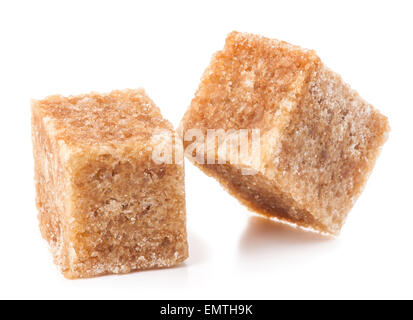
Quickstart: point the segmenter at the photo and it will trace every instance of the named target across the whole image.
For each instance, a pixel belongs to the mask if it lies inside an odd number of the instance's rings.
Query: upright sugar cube
[[[177,159],[171,164],[153,160],[152,150],[163,143],[167,145],[175,134],[170,123],[162,118],[159,110],[142,90],[125,90],[102,94],[90,94],[70,97],[54,96],[32,103],[32,131],[35,165],[36,202],[39,212],[40,231],[52,249],[55,261],[67,278],[81,278],[113,273],[125,273],[140,269],[174,266],[187,258],[184,174],[182,159]],[[175,148],[183,147],[175,144]]]
[[[204,74],[197,92],[181,123],[187,157],[209,175],[215,178],[233,195],[252,210],[267,216],[273,217],[331,234],[338,234],[349,211],[360,194],[373,167],[380,150],[388,135],[389,127],[387,119],[366,102],[335,73],[324,66],[315,52],[275,40],[248,34],[233,32],[227,37],[224,49],[216,53]],[[222,130],[259,129],[260,137],[259,144],[260,150],[257,162],[251,162],[240,156],[238,163],[231,163],[227,158],[220,162],[221,155],[217,155],[213,164],[201,156],[194,157],[193,151],[207,150],[211,147],[201,145],[205,141],[190,140],[197,135],[188,134],[193,129],[199,129],[206,138],[210,129]],[[244,174],[243,169],[249,169],[257,174]],[[217,144],[226,143],[225,139]]]

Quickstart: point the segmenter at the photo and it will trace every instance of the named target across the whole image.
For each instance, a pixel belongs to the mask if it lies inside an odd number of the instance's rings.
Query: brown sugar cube
[[[162,117],[160,111],[142,90],[125,90],[102,94],[94,93],[69,97],[51,96],[43,100],[32,102],[32,136],[34,149],[36,197],[41,233],[51,247],[55,262],[67,278],[81,278],[114,273],[126,273],[141,269],[169,267],[179,264],[188,257],[186,227],[184,171],[181,159],[171,164],[154,161],[151,149],[168,142],[168,135],[174,136],[173,126]]]
[[[335,73],[324,66],[315,52],[282,42],[250,34],[233,32],[227,37],[224,49],[216,53],[204,74],[194,98],[181,123],[186,156],[207,174],[217,179],[229,192],[250,209],[261,214],[334,235],[338,234],[349,212],[363,188],[389,131],[388,119],[365,101]],[[259,129],[259,161],[251,163],[240,158],[238,162],[206,161],[204,157],[195,157],[194,150],[203,150],[200,142],[187,133],[193,129],[200,129],[206,137],[209,129],[222,130]],[[253,169],[254,174],[243,174],[245,168]],[[221,160],[218,154],[215,160]]]

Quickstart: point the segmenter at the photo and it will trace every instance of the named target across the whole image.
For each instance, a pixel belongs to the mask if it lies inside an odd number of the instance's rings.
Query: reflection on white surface
[[[256,258],[260,257],[263,260],[270,260],[278,257],[287,255],[291,258],[302,259],[307,259],[310,253],[314,256],[318,252],[322,252],[326,250],[333,249],[336,244],[339,240],[329,236],[297,228],[293,226],[273,220],[257,216],[249,217],[248,225],[241,237],[239,245],[239,254],[241,259],[245,259],[245,262],[252,261],[247,259],[252,256]],[[260,260],[254,260],[252,262],[259,262]]]

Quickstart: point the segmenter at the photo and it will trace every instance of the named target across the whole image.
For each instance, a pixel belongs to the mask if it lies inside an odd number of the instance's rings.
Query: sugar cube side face
[[[32,125],[35,165],[35,177],[40,227],[43,236],[49,243],[56,263],[67,278],[81,278],[113,273],[125,273],[142,269],[174,266],[185,260],[188,255],[186,233],[184,171],[182,161],[167,162],[154,159],[153,150],[163,144],[173,152],[175,134],[170,124],[163,119],[158,109],[142,90],[112,91],[108,94],[93,94],[70,97],[54,96],[32,103]]]
[[[381,147],[386,140],[389,129],[387,119],[366,102],[335,73],[325,67],[313,50],[307,50],[283,42],[249,34],[234,32],[227,37],[224,49],[216,53],[203,76],[197,92],[181,123],[181,132],[187,157],[209,175],[214,177],[232,194],[251,209],[259,213],[331,234],[338,234],[350,209],[361,192],[373,167]],[[240,156],[234,163],[228,157],[221,161],[218,155],[214,164],[208,163],[207,157],[194,157],[193,150],[207,150],[208,133],[211,129],[227,131],[260,130],[258,161],[251,162]],[[204,141],[193,141],[191,135],[185,136],[193,129],[201,130]],[[246,168],[255,174],[244,174]],[[251,145],[251,133],[246,144]],[[227,141],[221,140],[216,143],[223,145]],[[238,139],[241,148],[243,143]]]

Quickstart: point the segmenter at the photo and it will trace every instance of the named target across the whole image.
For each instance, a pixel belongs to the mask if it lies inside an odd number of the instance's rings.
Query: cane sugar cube
[[[360,194],[374,165],[379,152],[387,137],[389,130],[387,118],[382,115],[355,92],[335,73],[326,67],[315,53],[287,43],[250,34],[233,32],[227,37],[224,49],[216,53],[204,74],[194,98],[181,123],[180,129],[183,136],[186,156],[207,174],[217,179],[229,192],[250,209],[266,216],[273,217],[304,227],[335,235],[339,233],[348,213]],[[196,151],[210,150],[204,139],[193,139],[200,135],[186,135],[193,129],[201,130],[205,138],[211,130],[235,131],[246,130],[259,130],[259,144],[258,161],[247,161],[240,155],[238,161],[222,160],[219,154],[213,159],[195,155]],[[244,174],[247,168],[256,174]],[[251,144],[251,132],[248,139],[246,145]],[[222,139],[217,145],[225,143],[226,139]]]
[[[171,163],[153,160],[152,149],[169,143],[174,134],[171,124],[162,117],[159,110],[141,89],[136,90],[114,91],[108,94],[89,94],[69,97],[51,96],[43,100],[32,102],[32,136],[34,149],[36,198],[41,233],[50,245],[55,262],[67,278],[81,278],[109,274],[126,273],[141,269],[170,267],[178,264],[188,257],[187,244],[184,181],[184,170],[181,158]]]

